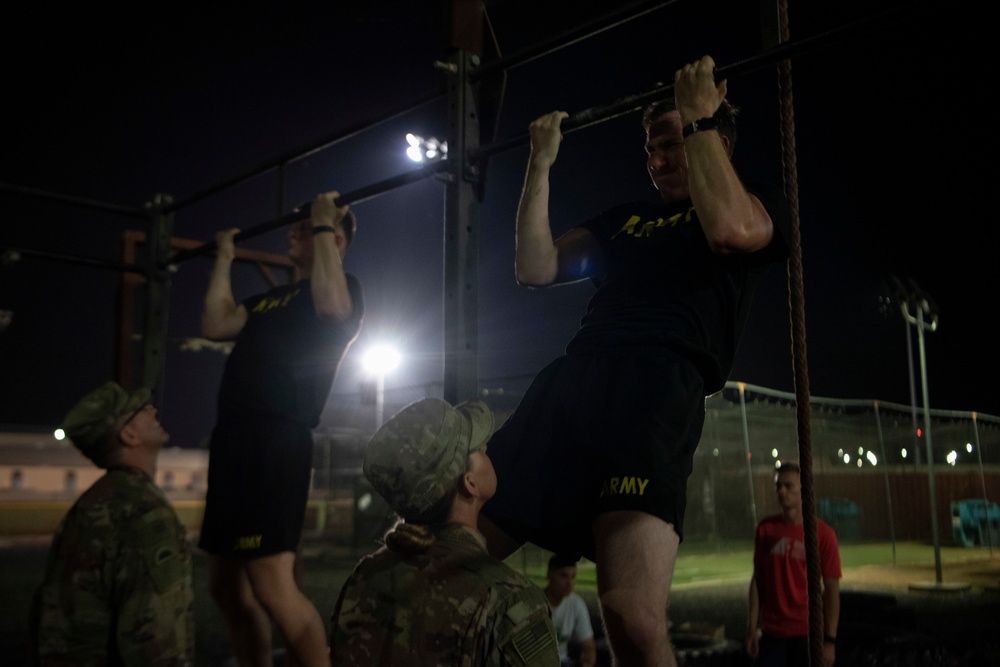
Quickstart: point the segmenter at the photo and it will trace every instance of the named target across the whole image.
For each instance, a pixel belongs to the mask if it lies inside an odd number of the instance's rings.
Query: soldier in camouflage
[[[480,508],[495,492],[497,480],[486,451],[486,442],[493,431],[493,414],[483,402],[472,401],[453,406],[432,397],[412,403],[394,416],[371,438],[364,460],[364,475],[402,520],[385,536],[385,546],[362,559],[342,588],[331,622],[330,645],[334,665],[415,666],[556,666],[559,662],[554,630],[544,594],[524,577],[488,554],[484,537],[476,528]]]
[[[156,410],[149,402],[149,389],[128,393],[111,381],[82,398],[68,413],[62,427],[73,444],[97,465],[108,470],[74,504],[59,526],[49,553],[44,581],[37,592],[32,616],[35,656],[39,665],[153,665],[194,665],[193,597],[190,547],[178,516],[154,481],[157,455],[169,437],[156,418]]]

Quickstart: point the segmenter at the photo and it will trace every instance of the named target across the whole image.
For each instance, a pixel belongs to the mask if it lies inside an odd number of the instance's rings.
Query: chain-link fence
[[[1000,421],[999,417],[968,412],[930,409],[927,422],[922,408],[878,401],[812,397],[810,409],[810,432],[816,514],[834,527],[842,543],[861,542],[933,541],[935,520],[940,544],[1000,547]],[[732,381],[725,389],[707,400],[705,427],[688,486],[685,540],[723,543],[750,542],[758,519],[778,511],[773,485],[775,468],[782,462],[799,459],[795,395]],[[352,542],[363,548],[371,545],[392,521],[385,506],[366,485],[359,471],[365,445],[375,426],[371,399],[362,393],[334,397],[339,410],[329,418],[339,426],[318,435],[316,492],[353,504]],[[481,397],[493,407],[498,425],[512,412],[531,378],[507,378],[482,391]],[[441,385],[389,389],[384,396],[386,417],[407,403],[425,396],[441,396]]]

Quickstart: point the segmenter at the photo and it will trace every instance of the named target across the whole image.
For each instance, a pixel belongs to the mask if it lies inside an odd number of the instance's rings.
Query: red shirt
[[[803,524],[786,523],[780,514],[764,518],[758,525],[755,536],[754,559],[755,578],[760,599],[762,633],[780,637],[805,636],[809,635],[807,573]],[[816,526],[821,575],[824,579],[831,578],[838,579],[842,576],[838,545],[835,533],[829,525],[817,518]]]

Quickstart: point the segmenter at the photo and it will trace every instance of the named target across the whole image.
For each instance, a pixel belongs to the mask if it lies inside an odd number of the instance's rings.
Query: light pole
[[[379,429],[383,423],[384,413],[384,381],[386,373],[396,368],[400,361],[400,353],[391,347],[386,345],[376,345],[368,350],[363,357],[363,363],[367,371],[376,377],[375,412],[375,430]]]
[[[911,289],[907,289],[899,281],[900,293],[900,308],[905,321],[917,330],[924,418],[924,433],[926,446],[931,522],[934,546],[936,585],[940,586],[942,582],[942,574],[940,554],[940,540],[937,516],[936,486],[935,481],[931,421],[926,360],[925,331],[936,331],[938,324],[937,310],[930,298],[911,280]],[[907,339],[909,345],[909,333]]]

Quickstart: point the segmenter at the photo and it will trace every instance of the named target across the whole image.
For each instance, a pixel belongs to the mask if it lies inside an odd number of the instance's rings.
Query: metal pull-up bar
[[[823,47],[864,30],[871,29],[900,18],[903,13],[899,7],[808,38],[783,43],[750,57],[716,69],[716,79],[720,80],[741,75],[773,65],[792,56]],[[610,104],[595,106],[570,116],[562,124],[562,132],[566,134],[640,110],[672,93],[674,83],[669,83],[638,94],[621,98]],[[341,195],[335,202],[338,206],[356,203],[441,172],[448,166],[448,160],[442,160]],[[234,238],[236,243],[302,220],[309,215],[309,205],[304,205],[297,210],[281,217],[241,231]],[[509,139],[485,145],[468,153],[469,162],[478,162],[490,157],[527,144],[530,140],[529,133],[523,133]],[[167,263],[174,264],[213,252],[216,247],[214,239],[199,247],[177,253]]]
[[[898,20],[904,12],[899,7],[811,37],[779,44],[755,55],[715,70],[716,82],[767,67],[794,56],[835,43],[848,36],[883,25],[893,20]],[[639,94],[623,97],[610,104],[590,108],[572,115],[564,120],[560,127],[564,135],[640,110],[672,93],[675,84],[668,83]],[[469,156],[474,161],[489,157],[526,144],[531,138],[527,132],[508,139],[483,146]]]
[[[145,219],[149,215],[140,207],[130,207],[102,202],[85,198],[59,194],[11,184],[0,183],[0,193],[21,195],[26,197],[40,199],[52,202],[67,204],[113,214],[118,214],[135,218]]]
[[[176,200],[165,208],[165,212],[175,212],[184,207],[249,179],[285,165],[293,161],[310,155],[358,135],[362,132],[411,112],[431,102],[443,98],[444,92],[440,90],[434,90],[390,113],[379,120],[356,125],[333,136],[311,143],[305,147],[286,152],[261,164],[256,165],[218,183]]]
[[[350,192],[342,194],[334,201],[337,206],[342,206],[363,201],[390,190],[421,180],[444,170],[449,164],[442,160]],[[312,202],[307,202],[292,212],[274,220],[259,224],[240,232],[234,236],[234,241],[239,242],[291,224],[309,217]],[[213,240],[201,246],[180,252],[170,257],[167,263],[171,265],[195,257],[214,252],[217,243]]]

